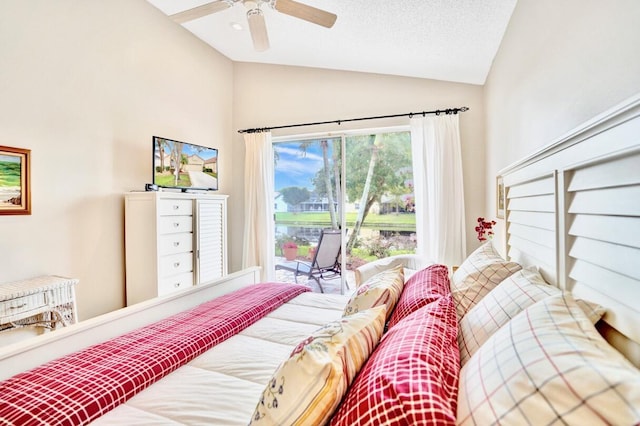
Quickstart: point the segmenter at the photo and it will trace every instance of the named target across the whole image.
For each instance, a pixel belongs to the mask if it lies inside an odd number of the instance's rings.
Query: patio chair
[[[330,229],[328,230],[322,230],[313,258],[310,262],[295,260],[297,261],[287,261],[276,264],[275,270],[285,270],[293,273],[295,282],[297,283],[297,276],[304,276],[317,282],[321,292],[325,292],[319,280],[333,278],[341,276],[340,262],[341,242],[341,231]]]

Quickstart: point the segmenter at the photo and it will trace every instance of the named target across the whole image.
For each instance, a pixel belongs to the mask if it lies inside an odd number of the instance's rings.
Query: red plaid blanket
[[[17,375],[0,383],[0,424],[17,425],[40,425],[44,424],[71,425],[85,424],[101,416],[148,386],[214,346],[249,326],[287,301],[309,289],[303,286],[283,284],[258,284],[240,290],[205,303],[189,310],[107,341],[52,361],[26,372]]]

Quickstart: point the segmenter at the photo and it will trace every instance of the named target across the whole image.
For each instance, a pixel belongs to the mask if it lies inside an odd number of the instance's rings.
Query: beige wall
[[[468,106],[470,110],[460,116],[460,124],[464,167],[465,195],[467,220],[473,220],[484,211],[484,162],[477,160],[484,158],[484,127],[483,90],[480,86],[421,79],[318,69],[245,63],[235,63],[234,68],[234,110],[233,115],[234,129],[270,126],[422,111],[451,107]],[[344,129],[363,128],[408,124],[408,118],[346,123],[337,128],[333,126],[320,126],[273,132],[274,136]],[[242,194],[243,176],[244,143],[241,135],[234,134],[234,194]],[[233,215],[231,233],[234,237],[231,242],[232,248],[233,270],[239,268],[242,240],[234,236],[242,235],[241,215]],[[238,196],[230,201],[231,211],[242,211],[242,200]],[[470,226],[467,240],[470,247],[476,246],[475,237]]]
[[[494,184],[497,171],[552,142],[582,123],[640,91],[640,0],[614,0],[610,1],[590,0],[519,0],[485,86],[487,160],[486,181],[489,188]],[[490,190],[487,194],[487,216],[495,217],[495,192]],[[503,239],[502,223],[500,223],[498,238]]]
[[[221,193],[227,193],[231,183],[231,120],[233,67],[231,62],[166,18],[163,14],[143,0],[76,1],[72,0],[3,0],[0,5],[0,144],[32,149],[32,216],[0,216],[0,283],[43,274],[55,274],[80,278],[78,297],[80,318],[84,319],[124,306],[123,192],[142,189],[151,179],[151,138],[154,134],[220,148]]]

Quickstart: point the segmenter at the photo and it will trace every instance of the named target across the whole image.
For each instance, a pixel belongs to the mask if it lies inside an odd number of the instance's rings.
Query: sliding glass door
[[[354,289],[353,270],[362,264],[395,254],[415,252],[415,217],[413,205],[410,133],[406,129],[395,131],[377,131],[328,137],[300,138],[274,142],[275,193],[273,197],[275,210],[275,240],[276,265],[288,262],[289,266],[313,260],[323,230],[341,229],[343,238],[339,259],[339,274],[320,280],[323,291],[339,293]],[[315,290],[320,290],[315,282],[303,276],[295,277],[290,268],[276,266],[276,278],[281,281],[292,281],[296,279],[303,284],[307,283]]]

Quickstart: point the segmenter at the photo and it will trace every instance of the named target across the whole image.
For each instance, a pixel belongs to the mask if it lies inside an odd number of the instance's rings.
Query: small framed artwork
[[[502,176],[497,176],[496,181],[496,214],[497,218],[503,219],[505,215],[505,190]]]
[[[30,150],[3,146],[0,146],[0,215],[31,215],[30,171]]]

